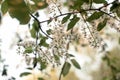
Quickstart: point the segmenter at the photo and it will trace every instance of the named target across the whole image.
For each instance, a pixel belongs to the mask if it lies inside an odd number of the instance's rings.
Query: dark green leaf
[[[28,47],[25,49],[25,53],[32,53],[33,51],[32,47]]]
[[[114,0],[112,7],[111,5],[110,11],[115,12],[119,18],[120,16],[120,3],[116,0],[115,2]]]
[[[70,19],[71,14],[69,14],[62,19],[62,24],[63,24],[68,21],[69,17]]]
[[[110,11],[113,11],[119,7],[120,7],[120,3],[119,3],[116,1],[115,0],[112,4],[111,8],[110,6]]]
[[[81,68],[79,64],[75,59],[71,59],[72,64],[78,69],[82,69]]]
[[[92,1],[99,4],[100,3],[107,3],[106,0],[94,0]]]
[[[78,18],[75,14],[74,16],[70,21],[68,24],[67,30],[68,30],[72,29],[79,20],[79,16]]]
[[[34,69],[30,67],[29,67],[25,69],[32,70]]]
[[[67,55],[70,57],[76,57],[74,55],[70,54]]]
[[[101,31],[106,25],[107,21],[107,19],[104,19],[104,21],[99,23],[97,27],[97,31]]]
[[[8,10],[8,4],[6,0],[1,4],[1,9],[3,16]]]
[[[42,78],[38,78],[38,80],[45,80]]]
[[[62,71],[63,76],[65,76],[69,73],[71,66],[71,64],[67,62],[65,62],[63,66]]]
[[[102,12],[94,12],[88,19],[87,17],[87,21],[91,22],[92,21],[100,18],[104,13]]]
[[[33,63],[33,67],[34,69],[37,65],[37,61],[38,63],[37,58],[34,58]]]
[[[28,72],[24,72],[20,74],[20,77],[26,76],[32,73]]]
[[[37,11],[35,14],[36,17],[39,17],[39,13]]]

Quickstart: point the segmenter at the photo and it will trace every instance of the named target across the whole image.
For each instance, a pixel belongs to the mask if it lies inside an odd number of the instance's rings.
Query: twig
[[[40,21],[34,16],[30,13],[31,16],[37,21],[39,29],[40,29],[42,33],[46,35],[48,38],[53,39],[52,37],[51,37],[43,31],[40,25]]]
[[[96,45],[94,46],[97,46],[97,43],[95,38],[92,32],[89,27],[89,26],[86,21],[82,14],[81,15],[82,17],[84,22],[85,22],[86,25],[92,37],[93,38]]]

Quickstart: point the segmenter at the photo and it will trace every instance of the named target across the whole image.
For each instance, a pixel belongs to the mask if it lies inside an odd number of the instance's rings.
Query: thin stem
[[[81,15],[82,17],[84,22],[85,22],[86,25],[94,41],[96,45],[94,46],[97,46],[97,43],[95,38],[91,30],[90,29],[90,28],[82,14]]]
[[[105,14],[116,20],[120,22],[120,20],[114,16],[110,15],[111,14],[104,11],[100,10],[99,11],[104,13]]]
[[[90,6],[90,10],[92,7],[93,0],[89,0]]]

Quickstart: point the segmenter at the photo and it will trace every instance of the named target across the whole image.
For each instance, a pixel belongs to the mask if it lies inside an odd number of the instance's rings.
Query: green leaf
[[[45,80],[42,78],[38,78],[38,80]]]
[[[88,3],[90,1],[88,0],[71,0],[73,1],[73,5],[72,5],[69,7],[75,10],[77,10],[75,9],[79,10],[83,7],[81,7],[84,3]],[[69,4],[68,3],[68,5],[69,5]]]
[[[68,24],[67,30],[68,30],[72,29],[79,20],[79,16],[78,18],[75,14],[74,16],[70,21]]]
[[[101,31],[106,25],[107,21],[107,19],[104,19],[104,21],[99,23],[97,27],[97,31]]]
[[[92,1],[98,4],[101,3],[107,3],[106,0],[94,0]]]
[[[25,53],[32,53],[33,51],[32,47],[28,47],[25,49]]]
[[[101,12],[94,12],[91,16],[87,18],[87,21],[90,22],[94,20],[98,19],[105,13]]]
[[[110,9],[110,11],[115,12],[120,19],[120,4],[117,0],[115,1],[114,1]]]
[[[1,9],[3,16],[8,10],[8,4],[6,0],[1,4]]]
[[[32,25],[36,32],[40,31],[39,30],[39,25],[37,21],[35,19],[34,22]]]
[[[62,19],[62,24],[63,24],[68,21],[69,17],[70,19],[71,14],[69,14]]]
[[[38,60],[38,61],[40,65],[40,69],[41,71],[47,68],[46,61],[43,62],[41,59],[43,58],[39,57]]]
[[[20,77],[26,76],[32,73],[28,72],[24,72],[20,74]]]
[[[60,60],[58,55],[55,55],[54,53],[54,57],[56,61]]]
[[[48,38],[45,37],[41,37],[41,39],[39,45],[41,46],[48,47],[50,45],[46,43],[46,39]]]
[[[111,8],[110,6],[110,11],[114,11],[115,10],[119,7],[120,7],[120,3],[119,3],[116,1],[115,0],[112,4]]]
[[[69,57],[76,57],[72,54],[68,54]]]
[[[32,70],[34,69],[30,67],[29,67],[25,69]]]
[[[12,18],[16,18],[20,23],[21,24],[27,24],[30,20],[29,10],[25,2],[23,1],[25,0],[23,0],[18,4],[14,4],[16,3],[12,4],[13,2],[10,0],[5,0],[8,1],[9,5],[9,13]],[[16,0],[15,0],[15,1],[19,2]]]
[[[35,68],[37,66],[37,62],[38,62],[37,58],[34,58],[33,64],[33,68]]]
[[[81,68],[79,64],[75,59],[71,59],[72,64],[78,69],[82,69]]]
[[[52,31],[51,29],[50,29],[46,31],[48,35],[50,35]]]
[[[65,62],[63,66],[62,71],[63,76],[65,76],[69,73],[71,66],[71,64],[67,62]]]
[[[30,31],[32,37],[35,38],[36,38],[36,31],[33,27]]]

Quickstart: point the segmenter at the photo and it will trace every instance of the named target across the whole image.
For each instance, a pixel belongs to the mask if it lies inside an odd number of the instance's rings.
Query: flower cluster
[[[108,25],[112,28],[113,28],[117,31],[120,32],[120,25],[119,27],[120,23],[120,22],[110,18],[108,21]]]
[[[97,27],[95,25],[97,24],[94,22],[90,24],[84,23],[83,22],[84,26],[81,26],[81,30],[84,37],[85,38],[88,40],[89,44],[95,48],[97,48],[103,45],[104,44],[102,39],[99,34],[97,30]]]

